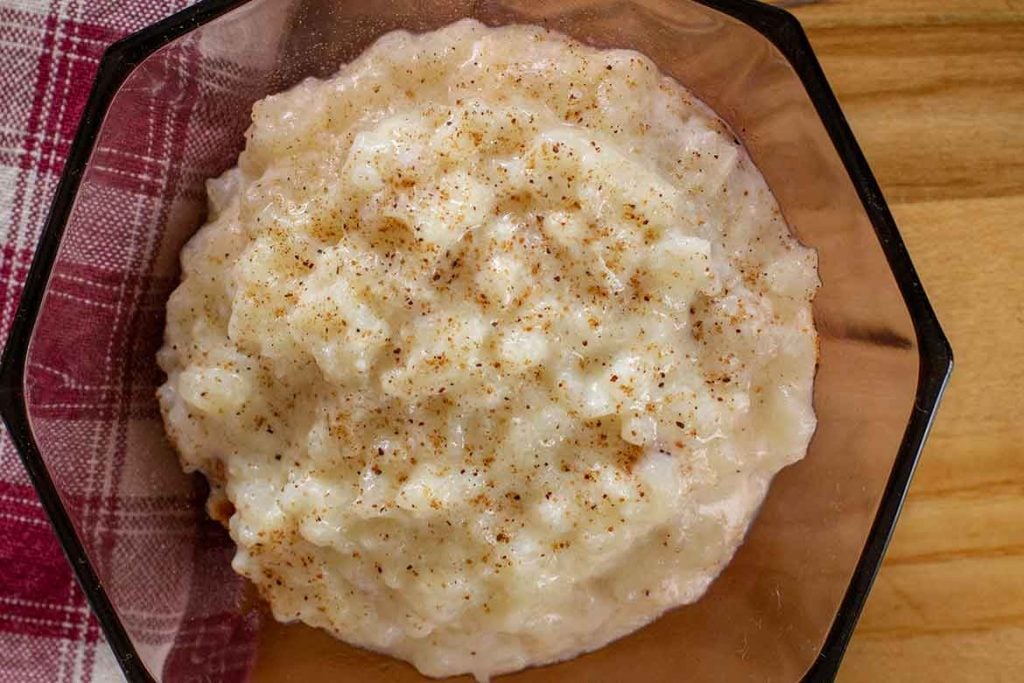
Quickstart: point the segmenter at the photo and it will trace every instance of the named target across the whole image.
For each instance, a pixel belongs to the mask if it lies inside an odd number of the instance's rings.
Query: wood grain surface
[[[891,206],[923,282],[953,346],[956,360],[952,381],[917,472],[895,536],[841,670],[840,681],[1024,681],[1024,387],[1024,0],[821,0],[809,3],[789,3],[803,24]]]

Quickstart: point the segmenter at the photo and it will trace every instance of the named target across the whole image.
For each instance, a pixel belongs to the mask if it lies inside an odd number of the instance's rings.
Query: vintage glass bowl
[[[746,144],[799,238],[819,251],[822,288],[813,305],[822,345],[814,400],[820,423],[806,459],[779,474],[744,546],[704,598],[595,653],[571,661],[510,675],[508,681],[818,680],[834,675],[878,567],[951,366],[953,358],[877,185],[797,21],[782,10],[744,0],[205,0],[112,46],[103,60],[41,239],[4,356],[0,384],[0,408],[68,556],[125,673],[131,680],[420,680],[409,665],[342,644],[305,627],[273,625],[229,568],[231,542],[202,512],[203,483],[182,474],[162,432],[153,392],[162,379],[153,359],[161,337],[164,300],[177,281],[177,251],[202,220],[204,180],[234,164],[253,101],[311,75],[327,75],[389,29],[433,29],[465,15],[493,24],[523,22],[547,25],[595,45],[638,48],[718,110]]]

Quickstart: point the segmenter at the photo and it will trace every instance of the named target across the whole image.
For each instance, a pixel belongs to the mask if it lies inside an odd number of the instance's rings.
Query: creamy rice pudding
[[[816,423],[810,403],[817,349],[810,303],[818,285],[815,254],[793,239],[759,171],[725,124],[706,106],[636,51],[593,49],[533,26],[489,28],[468,19],[428,34],[390,33],[328,80],[309,80],[257,103],[238,166],[209,184],[210,217],[182,252],[182,282],[168,303],[166,341],[158,360],[169,377],[158,393],[167,429],[187,470],[203,472],[211,482],[210,511],[225,520],[238,549],[232,566],[256,585],[280,620],[302,620],[355,644],[407,659],[428,676],[474,673],[479,679],[592,650],[651,621],[665,610],[698,599],[733,555],[777,470],[803,457]]]

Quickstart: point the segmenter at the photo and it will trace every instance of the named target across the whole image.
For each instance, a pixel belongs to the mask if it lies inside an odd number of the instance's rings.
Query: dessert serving
[[[478,679],[590,651],[700,597],[739,547],[776,471],[804,456],[815,425],[811,399],[817,353],[810,302],[818,286],[815,254],[792,237],[771,193],[738,139],[714,112],[637,51],[595,49],[535,26],[491,27],[467,19],[428,34],[389,33],[328,80],[310,79],[257,103],[239,164],[209,184],[209,219],[182,251],[182,281],[168,302],[165,344],[158,357],[168,379],[158,392],[166,428],[186,470],[202,472],[210,482],[209,512],[226,523],[238,549],[232,566],[256,586],[278,619],[322,627],[343,640],[407,660],[428,676],[473,673]]]

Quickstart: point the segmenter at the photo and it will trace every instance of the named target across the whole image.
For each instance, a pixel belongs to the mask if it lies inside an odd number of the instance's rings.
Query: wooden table
[[[921,461],[893,541],[841,670],[841,681],[968,681],[1024,680],[1024,332],[1024,0],[821,0],[792,8],[805,27],[854,130],[884,190],[930,298],[953,345],[956,361],[952,381]]]

